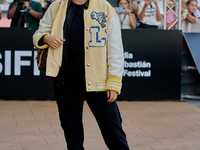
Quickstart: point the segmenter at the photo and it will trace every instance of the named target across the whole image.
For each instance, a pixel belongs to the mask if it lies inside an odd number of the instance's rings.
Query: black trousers
[[[111,150],[130,150],[127,143],[126,136],[122,128],[121,123],[121,118],[116,101],[112,103],[107,103],[107,96],[106,92],[86,92],[85,87],[85,83],[82,83],[77,86],[70,80],[69,83],[65,83],[65,85],[58,87],[54,84],[54,90],[57,101],[61,126],[63,128],[68,150],[84,150],[83,144],[84,138],[82,118],[83,113],[83,109],[84,99],[86,100],[90,108],[96,119],[101,131],[102,135],[107,146]]]
[[[154,29],[158,29],[158,26],[145,24],[140,22],[140,24],[138,28],[143,28]]]

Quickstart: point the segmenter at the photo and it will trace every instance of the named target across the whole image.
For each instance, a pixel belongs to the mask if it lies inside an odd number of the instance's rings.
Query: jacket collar
[[[87,0],[83,7],[84,9],[88,9],[89,4],[91,0]],[[73,0],[69,0],[68,4],[69,6],[69,7],[74,4],[72,1]]]
[[[84,8],[87,9],[88,9],[89,3],[90,0],[86,0],[88,1],[86,2]]]

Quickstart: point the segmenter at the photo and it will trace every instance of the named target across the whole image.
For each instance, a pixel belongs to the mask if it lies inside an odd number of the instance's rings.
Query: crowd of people
[[[163,4],[163,0],[117,0],[115,8],[117,14],[120,22],[121,28],[124,29],[147,28],[154,29],[162,28],[164,15]],[[32,28],[36,27],[36,29],[39,25],[40,20],[45,12],[46,5],[51,5],[48,2],[43,8],[41,3],[35,1],[29,0],[25,0],[25,2],[20,0],[14,0],[10,5],[7,14],[7,18],[11,19],[11,27],[28,27]],[[190,24],[195,24],[200,18],[200,0],[181,0],[181,13],[182,27],[186,32]],[[174,3],[175,5],[175,0],[167,0],[168,6],[166,9],[166,29],[175,29],[178,23],[174,21],[178,18],[176,17]],[[0,20],[2,16],[1,10],[0,6]],[[117,8],[123,8],[123,10]]]
[[[163,23],[164,12],[163,7],[163,0],[134,0],[136,1],[130,0],[131,1],[125,0],[118,0],[117,7],[125,7],[127,11],[123,12],[118,12],[117,8],[116,10],[117,14],[118,14],[121,25],[121,28],[125,29],[136,28],[147,28],[156,29],[160,28]],[[197,23],[197,20],[200,19],[200,0],[181,0],[181,18],[184,30],[187,31],[189,24],[193,24]],[[176,3],[172,0],[168,0],[167,3],[168,3],[168,7],[166,9],[166,25],[167,29],[175,29],[175,27],[178,23],[179,22],[175,22],[176,18],[175,11],[174,3]]]
[[[158,29],[162,22],[161,21],[163,17],[164,12],[163,9],[163,1],[161,0],[145,0],[147,1],[142,0],[132,1],[134,0],[127,1],[129,0],[118,0],[117,5],[117,7],[125,7],[127,11],[123,12],[118,12],[116,8],[116,12],[117,12],[121,25],[121,26],[123,29],[134,28],[145,28]]]

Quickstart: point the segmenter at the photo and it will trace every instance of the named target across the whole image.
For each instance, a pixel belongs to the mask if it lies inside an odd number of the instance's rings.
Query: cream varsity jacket
[[[85,69],[86,85],[87,91],[101,91],[112,90],[117,91],[120,95],[122,77],[124,65],[123,50],[122,42],[121,37],[121,31],[118,18],[115,11],[112,7],[107,1],[103,0],[90,0],[89,3],[88,9],[84,10],[84,25],[85,29],[84,33],[85,39],[84,43],[85,45]],[[57,0],[51,4],[49,8],[46,12],[41,22],[38,30],[34,33],[33,38],[33,42],[36,47],[40,49],[48,48],[47,44],[42,45],[38,45],[39,40],[46,34],[50,34],[63,38],[63,27],[66,15],[68,0]],[[62,58],[63,48],[62,46],[56,49],[49,47],[48,51],[46,71],[46,76],[57,77],[58,73],[61,66]]]

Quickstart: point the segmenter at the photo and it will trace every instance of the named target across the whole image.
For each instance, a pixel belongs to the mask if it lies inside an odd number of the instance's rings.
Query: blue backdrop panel
[[[192,56],[194,61],[200,75],[200,43],[199,38],[200,40],[200,34],[198,33],[183,33],[185,40]]]

